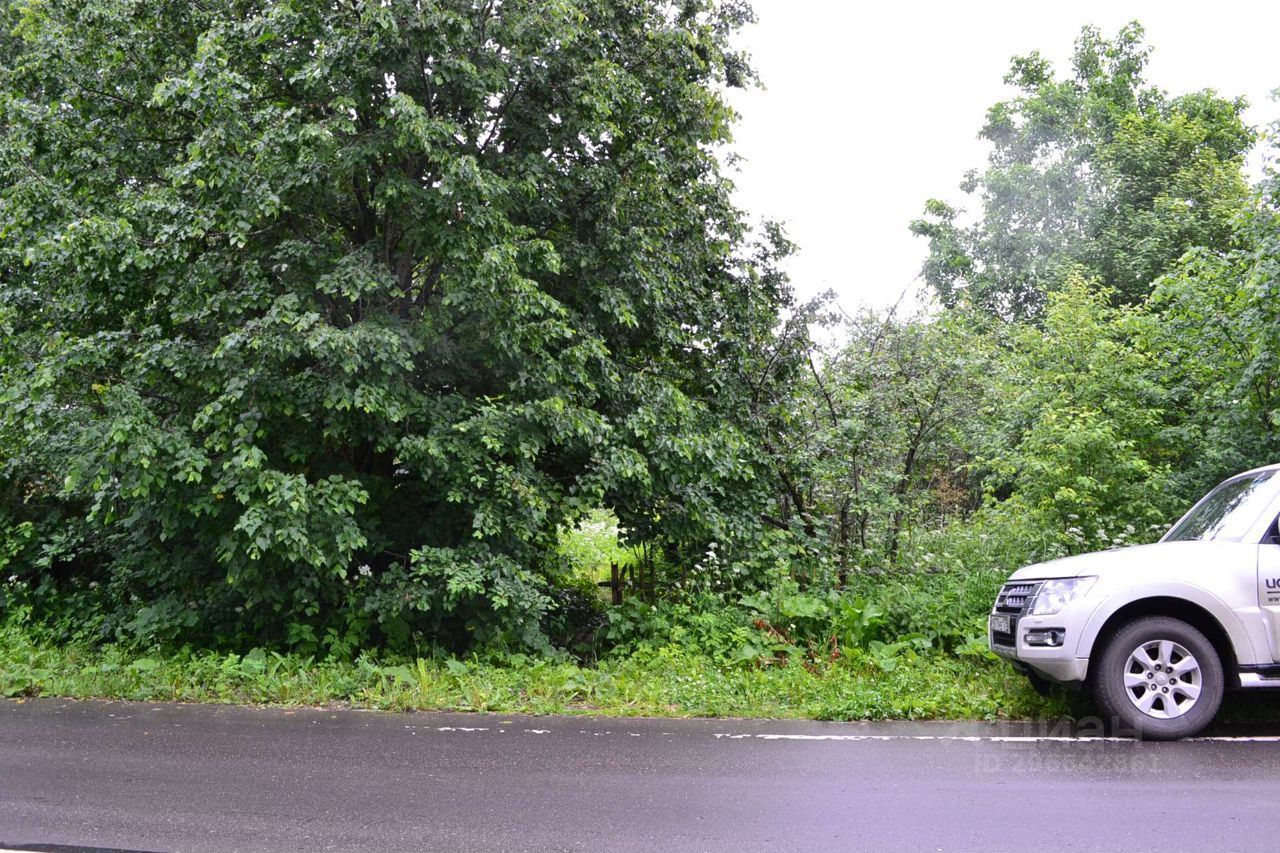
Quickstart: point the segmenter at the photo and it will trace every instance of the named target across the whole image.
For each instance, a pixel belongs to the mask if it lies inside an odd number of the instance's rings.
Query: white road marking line
[[[436,728],[436,731],[445,732],[485,732],[490,730],[486,727],[457,727],[444,726]]]
[[[1096,735],[1077,736],[1061,735],[950,735],[838,734],[745,733],[719,732],[711,734],[715,740],[741,740],[835,742],[919,741],[971,742],[978,743],[1144,743],[1134,738]],[[1182,742],[1241,743],[1280,743],[1280,735],[1257,735],[1253,736],[1206,736],[1186,738]],[[495,731],[487,727],[440,726],[432,729],[437,732],[460,733],[481,733]],[[617,736],[642,737],[647,733],[629,731],[625,732],[577,730],[579,735],[597,737]],[[551,729],[520,729],[521,734],[540,735],[551,734]],[[506,734],[510,730],[498,728],[495,733]],[[656,733],[671,737],[669,732]],[[0,853],[10,853],[1,848]],[[405,726],[407,730],[416,726]]]
[[[1280,736],[1212,736],[1210,737],[1198,737],[1188,738],[1184,740],[1206,742],[1252,742],[1269,743],[1280,742]]]
[[[1108,736],[998,735],[833,735],[787,734],[775,733],[745,734],[717,733],[713,736],[718,739],[742,739],[816,741],[897,741],[902,740],[1013,743],[1058,742],[1082,743],[1099,742],[1119,742],[1142,743],[1133,738]],[[1275,743],[1280,742],[1280,736],[1205,736],[1182,739],[1184,742]]]

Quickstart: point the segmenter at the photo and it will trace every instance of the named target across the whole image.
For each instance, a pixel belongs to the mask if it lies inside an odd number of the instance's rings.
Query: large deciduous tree
[[[615,506],[624,523],[679,550],[749,537],[768,492],[741,409],[788,293],[767,246],[755,254],[717,163],[733,117],[721,91],[748,82],[751,72],[727,41],[750,11],[732,0],[431,0],[252,1],[18,0],[5,4],[0,53],[0,461],[7,529],[24,531],[17,564],[34,579],[100,582],[113,609],[104,628],[145,637],[187,634],[339,645],[366,638],[371,625],[393,640],[420,636],[461,647],[477,640],[539,645],[556,527],[595,505]]]
[[[1158,284],[1151,300],[1151,311],[1159,319],[1148,328],[1149,349],[1160,354],[1159,374],[1172,399],[1167,442],[1179,451],[1178,480],[1184,493],[1201,492],[1226,474],[1280,459],[1280,175],[1272,169],[1260,186],[1252,203],[1237,216],[1233,245],[1227,250],[1200,249],[1189,253]],[[1267,157],[1273,164],[1280,148],[1273,143]],[[1272,139],[1280,126],[1273,124]]]
[[[1109,289],[1118,304],[1139,304],[1151,291],[1154,280],[1191,247],[1225,248],[1231,240],[1231,220],[1249,195],[1241,166],[1254,136],[1242,122],[1243,99],[1228,100],[1205,90],[1172,98],[1144,80],[1148,54],[1140,25],[1130,24],[1109,40],[1090,27],[1079,36],[1069,74],[1060,76],[1038,52],[1014,59],[1005,81],[1019,94],[990,108],[980,135],[993,146],[986,170],[969,174],[961,189],[979,202],[982,211],[970,225],[959,209],[939,199],[928,202],[925,216],[911,227],[931,243],[923,276],[945,305],[971,305],[1009,319],[1039,318],[1048,293],[1058,288],[1077,267]]]

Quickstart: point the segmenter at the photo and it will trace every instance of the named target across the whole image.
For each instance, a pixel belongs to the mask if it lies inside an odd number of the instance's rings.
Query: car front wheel
[[[1213,646],[1200,631],[1188,623],[1169,617],[1143,617],[1121,628],[1106,645],[1093,673],[1094,697],[1118,734],[1131,733],[1144,739],[1165,740],[1187,737],[1198,733],[1212,721],[1220,706],[1224,690],[1224,678],[1221,660]]]

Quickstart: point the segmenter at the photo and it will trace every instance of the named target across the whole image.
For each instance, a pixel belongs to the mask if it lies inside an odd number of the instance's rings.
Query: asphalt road
[[[0,703],[0,848],[51,850],[207,851],[258,850],[619,851],[839,851],[1274,850],[1280,837],[1280,736],[1238,737],[1166,744],[1084,738],[1043,726],[782,723],[770,721],[636,720],[268,709],[39,700]]]

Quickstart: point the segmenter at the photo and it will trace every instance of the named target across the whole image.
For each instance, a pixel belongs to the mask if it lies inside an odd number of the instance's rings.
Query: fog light
[[[1064,643],[1065,631],[1061,628],[1027,630],[1025,641],[1028,646],[1059,647]]]

